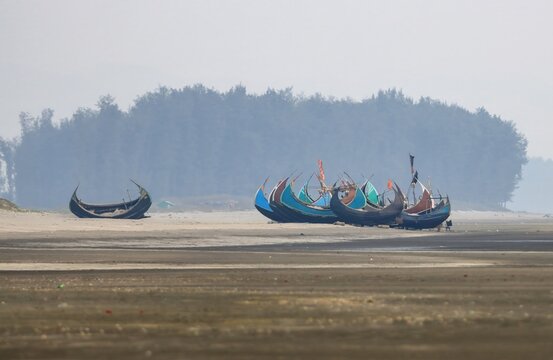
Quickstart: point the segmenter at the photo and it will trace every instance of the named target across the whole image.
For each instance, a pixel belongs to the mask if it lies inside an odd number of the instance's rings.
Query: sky
[[[281,89],[292,87],[295,94],[316,94],[361,100],[383,89],[396,88],[412,98],[429,97],[472,110],[482,107],[506,120],[513,121],[529,141],[528,155],[553,159],[553,39],[553,1],[431,0],[333,1],[272,0],[235,1],[55,0],[44,1],[0,0],[0,137],[11,138],[19,134],[19,113],[23,111],[37,116],[45,108],[54,108],[56,120],[69,117],[80,107],[93,107],[101,95],[112,94],[122,109],[127,109],[138,96],[162,86],[178,88],[199,83],[223,92],[240,83],[251,93],[263,93],[269,88]]]

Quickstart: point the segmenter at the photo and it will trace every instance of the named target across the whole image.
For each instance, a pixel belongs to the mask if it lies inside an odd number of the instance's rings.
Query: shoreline
[[[454,232],[412,231],[380,227],[364,228],[345,225],[269,224],[261,215],[251,212],[178,213],[139,220],[99,220],[77,219],[68,214],[28,213],[0,215],[0,358],[81,359],[116,358],[124,360],[147,358],[172,359],[184,356],[195,359],[264,359],[268,358],[349,359],[488,359],[549,358],[553,351],[553,316],[550,309],[553,290],[553,221],[535,216],[511,216],[453,213]]]

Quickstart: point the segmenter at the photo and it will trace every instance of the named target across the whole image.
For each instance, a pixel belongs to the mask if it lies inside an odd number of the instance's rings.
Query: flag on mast
[[[418,181],[418,171],[415,171],[415,172],[412,179],[411,184],[412,185],[414,186]]]
[[[409,154],[410,158],[411,172],[412,176],[414,173],[414,160],[415,156],[411,154]]]

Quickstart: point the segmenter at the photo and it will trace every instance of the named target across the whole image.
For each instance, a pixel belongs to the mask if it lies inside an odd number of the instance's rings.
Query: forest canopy
[[[82,108],[58,125],[53,123],[53,110],[47,109],[37,118],[23,112],[20,117],[22,131],[21,138],[12,145],[0,140],[0,157],[9,176],[9,196],[22,206],[36,208],[65,208],[73,189],[80,183],[87,200],[117,200],[130,177],[145,186],[155,199],[219,194],[251,196],[268,175],[275,181],[297,170],[305,172],[304,178],[316,169],[316,160],[322,159],[330,182],[346,171],[358,181],[367,176],[379,188],[384,188],[388,178],[394,179],[405,189],[410,180],[409,153],[416,154],[415,165],[422,181],[431,182],[433,189],[465,203],[493,207],[508,202],[521,176],[521,166],[526,163],[526,141],[513,124],[481,109],[472,112],[457,106],[426,98],[415,101],[396,90],[383,91],[363,101],[327,98],[319,95],[309,97],[295,96],[291,90],[268,90],[262,95],[248,94],[243,86],[236,86],[225,93],[197,85],[179,89],[161,88],[139,97],[128,111],[121,110],[111,96],[102,96],[94,109]]]

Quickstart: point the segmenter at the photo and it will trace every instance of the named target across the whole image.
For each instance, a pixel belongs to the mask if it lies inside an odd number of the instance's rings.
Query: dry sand
[[[157,214],[139,221],[77,219],[68,214],[0,212],[0,359],[34,358],[43,359],[228,358],[245,359],[276,358],[483,359],[552,359],[553,351],[553,221],[538,214],[454,212],[454,232],[416,231],[331,225],[271,224],[255,212],[230,212]]]

